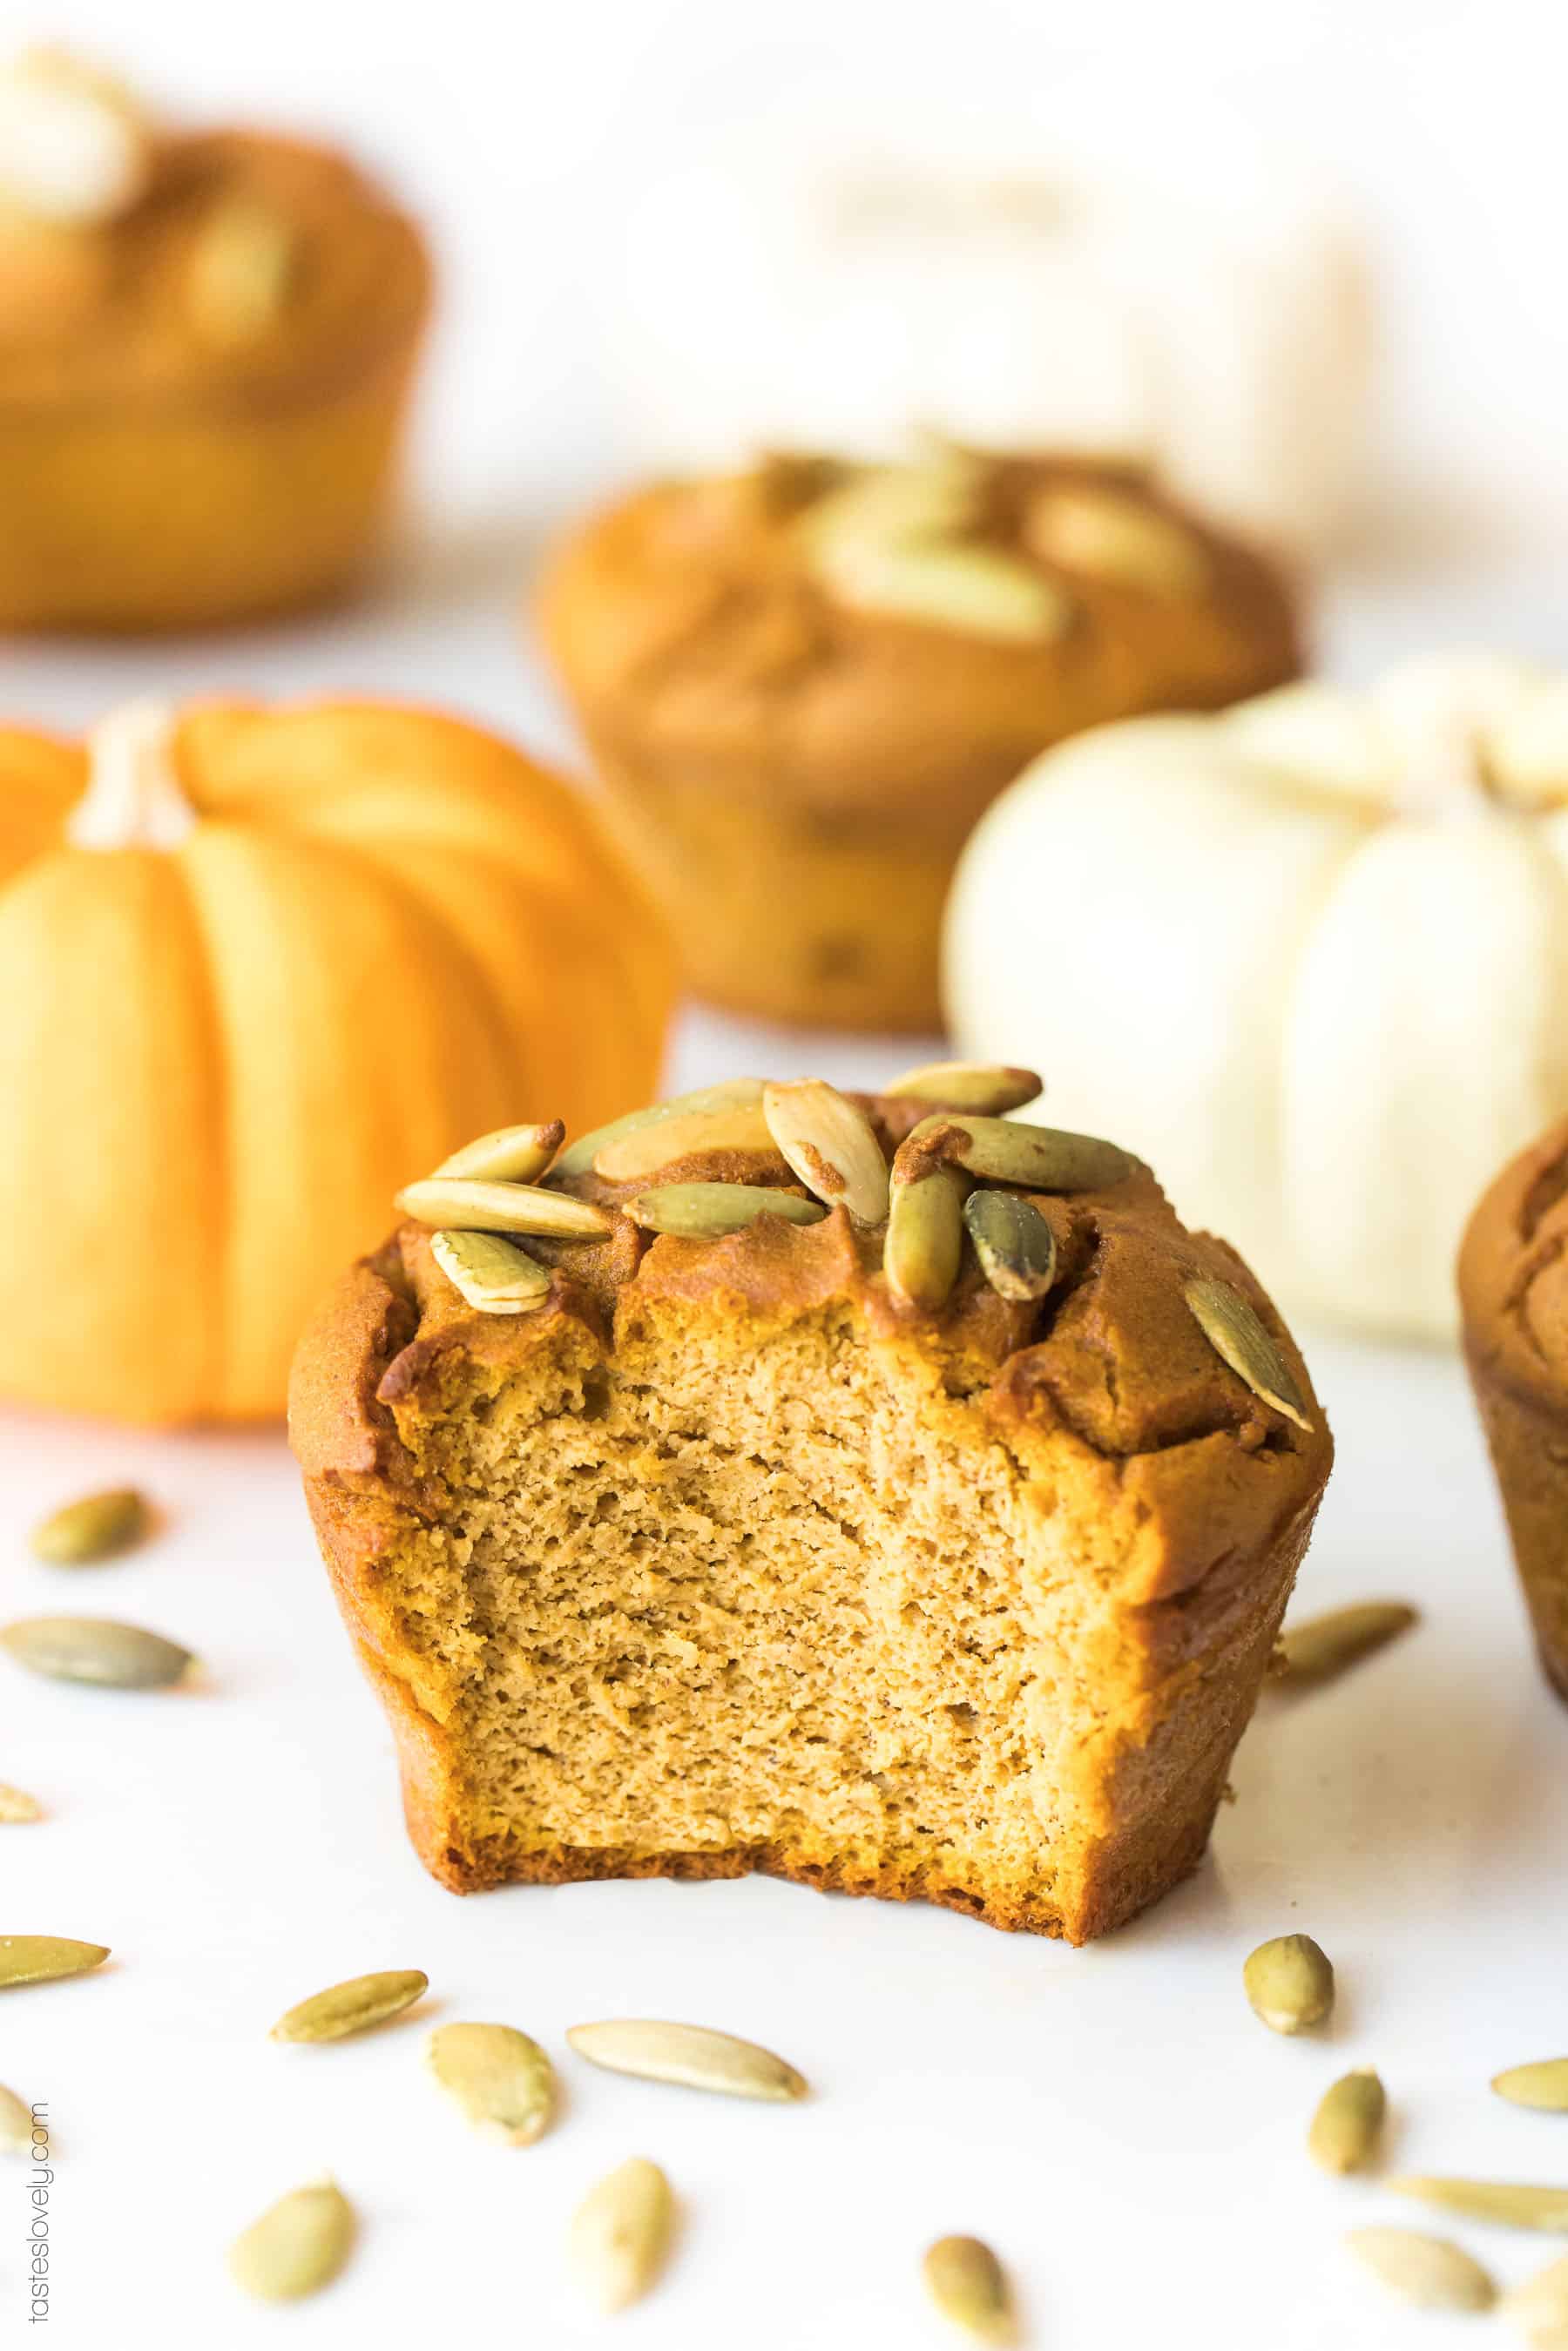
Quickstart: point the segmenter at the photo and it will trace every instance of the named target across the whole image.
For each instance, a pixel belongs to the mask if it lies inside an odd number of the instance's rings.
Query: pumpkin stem
[[[100,721],[89,737],[89,768],[88,786],[67,820],[66,836],[74,847],[100,851],[134,847],[170,849],[179,846],[194,824],[194,813],[175,772],[172,746],[178,718],[172,705],[149,699],[120,706]]]

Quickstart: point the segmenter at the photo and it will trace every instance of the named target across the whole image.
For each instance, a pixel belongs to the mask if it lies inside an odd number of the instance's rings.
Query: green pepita
[[[786,2103],[807,2095],[807,2082],[789,2063],[762,2047],[721,2032],[684,2023],[650,2020],[609,2020],[570,2028],[566,2038],[577,2053],[607,2071],[757,2100]]]
[[[1254,1949],[1244,1964],[1243,1978],[1247,1997],[1259,2019],[1278,2033],[1291,2035],[1323,2021],[1332,2010],[1334,1993],[1333,1968],[1319,1945],[1310,1936],[1293,1933],[1267,1941]]]
[[[151,1528],[151,1513],[144,1496],[136,1489],[123,1488],[87,1495],[55,1510],[34,1530],[30,1546],[36,1557],[48,1564],[68,1567],[90,1565],[125,1551],[143,1539]]]
[[[49,1678],[128,1689],[168,1687],[181,1680],[193,1662],[191,1651],[147,1629],[113,1620],[72,1616],[43,1616],[20,1620],[0,1629],[0,1644],[27,1670]]]
[[[428,1978],[421,1970],[373,1972],[343,1981],[316,1994],[290,2008],[271,2029],[270,2038],[291,2043],[321,2043],[340,2041],[373,2028],[403,2012],[428,1990]]]
[[[437,2028],[429,2037],[425,2054],[428,2070],[476,2128],[514,2147],[530,2144],[544,2132],[553,2115],[556,2094],[555,2074],[548,2054],[528,2036],[507,2025],[455,2022]]]
[[[325,2179],[292,2191],[268,2209],[232,2246],[229,2256],[230,2272],[243,2290],[256,2299],[271,2302],[301,2300],[323,2289],[341,2272],[352,2248],[356,2226],[352,2208],[333,2181]]]

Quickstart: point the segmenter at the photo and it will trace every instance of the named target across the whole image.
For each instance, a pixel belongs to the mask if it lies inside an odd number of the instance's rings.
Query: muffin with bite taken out
[[[1186,1231],[1146,1168],[1111,1144],[1007,1118],[1038,1086],[1027,1072],[946,1065],[908,1071],[878,1096],[737,1079],[560,1144],[559,1126],[507,1129],[400,1196],[405,1221],[326,1299],[296,1358],[290,1425],[323,1554],[355,1645],[395,1729],[410,1833],[428,1868],[454,1889],[612,1876],[722,1877],[759,1870],[831,1889],[946,1904],[999,1926],[1088,1939],[1132,1916],[1196,1865],[1264,1674],[1333,1456],[1299,1353],[1249,1272],[1225,1243]]]

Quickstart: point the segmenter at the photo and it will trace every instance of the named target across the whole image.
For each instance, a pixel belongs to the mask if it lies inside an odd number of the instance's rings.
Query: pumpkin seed
[[[1308,1434],[1313,1426],[1305,1416],[1304,1400],[1281,1352],[1250,1302],[1228,1282],[1201,1279],[1188,1283],[1182,1293],[1189,1310],[1216,1353],[1252,1392]]]
[[[551,1275],[523,1249],[494,1234],[444,1228],[433,1235],[432,1255],[469,1306],[487,1313],[517,1314],[542,1307],[551,1290]]]
[[[1041,493],[1030,504],[1024,533],[1031,550],[1041,559],[1107,581],[1167,598],[1195,598],[1202,592],[1210,573],[1209,557],[1200,540],[1172,517],[1124,493],[1099,488],[1063,486]]]
[[[721,1152],[778,1156],[760,1099],[756,1103],[685,1113],[653,1123],[601,1147],[594,1156],[593,1172],[604,1181],[633,1181],[653,1176],[682,1159],[702,1153]]]
[[[831,559],[841,546],[895,545],[953,538],[968,526],[973,517],[980,471],[968,453],[946,446],[934,449],[925,462],[859,467],[814,502],[799,525],[798,535],[810,558]]]
[[[825,1081],[807,1079],[791,1084],[768,1084],[763,1094],[764,1113],[772,1140],[796,1176],[819,1198],[831,1206],[842,1203],[854,1222],[863,1227],[880,1226],[888,1214],[888,1169],[884,1155],[867,1113]]]
[[[321,2043],[340,2041],[387,2022],[405,2011],[428,1990],[428,1978],[421,1970],[373,1972],[333,1985],[289,2009],[271,2029],[270,2038],[289,2043]]]
[[[997,1116],[1036,1101],[1044,1089],[1037,1072],[1019,1067],[956,1061],[925,1063],[904,1072],[882,1088],[883,1094],[928,1100],[954,1111]]]
[[[1548,2233],[1568,2234],[1568,2189],[1521,2183],[1469,2180],[1462,2178],[1418,2176],[1391,2179],[1386,2183],[1390,2191],[1469,2215],[1473,2218]]]
[[[688,2024],[650,2020],[610,2020],[570,2028],[566,2037],[573,2049],[591,2063],[615,2073],[757,2100],[789,2102],[805,2097],[809,2086],[796,2069],[768,2050],[724,2032]]]
[[[931,2300],[941,2314],[976,2340],[994,2344],[1007,2343],[1012,2335],[1006,2278],[996,2254],[982,2241],[970,2236],[949,2236],[932,2243],[924,2256],[923,2272]]]
[[[1568,2112],[1568,2057],[1521,2064],[1496,2074],[1490,2085],[1495,2093],[1512,2104],[1540,2111]]]
[[[1541,2339],[1549,2344],[1554,2339],[1552,2330],[1562,2330],[1568,2335],[1568,2254],[1556,2260],[1511,2291],[1500,2304],[1503,2314],[1524,2328],[1533,2340]]]
[[[35,1822],[42,1817],[42,1808],[37,1799],[26,1792],[0,1782],[0,1824]]]
[[[1380,2078],[1374,2069],[1361,2067],[1340,2077],[1324,2094],[1313,2116],[1308,2137],[1308,2152],[1322,2169],[1340,2176],[1364,2168],[1375,2155],[1382,2131],[1386,2109],[1385,2093]]]
[[[142,1689],[168,1687],[181,1680],[193,1662],[193,1654],[175,1643],[143,1628],[114,1620],[71,1616],[41,1616],[15,1622],[0,1630],[0,1643],[27,1670],[51,1678],[117,1687]]]
[[[235,2281],[246,2293],[260,2300],[276,2302],[303,2299],[321,2290],[337,2277],[348,2260],[354,2240],[355,2221],[352,2209],[333,2180],[323,2179],[290,2192],[272,2206],[237,2239],[229,2252],[229,2267]]]
[[[612,2314],[641,2299],[653,2286],[666,2259],[674,2229],[674,2207],[670,2183],[660,2167],[645,2158],[633,2158],[601,2180],[580,2206],[570,2226],[568,2252],[585,2292],[602,2313]]]
[[[1328,1681],[1381,1647],[1417,1622],[1417,1610],[1405,1603],[1372,1602],[1351,1604],[1298,1625],[1286,1625],[1276,1650],[1275,1677],[1291,1685],[1306,1686]]]
[[[1243,1971],[1244,1990],[1256,2015],[1273,2031],[1288,2036],[1323,2021],[1332,2011],[1334,1991],[1333,1967],[1313,1938],[1297,1932],[1263,1942],[1247,1959]]]
[[[1494,2283],[1480,2264],[1451,2241],[1395,2228],[1365,2227],[1348,2233],[1346,2245],[1398,2297],[1417,2307],[1434,2311],[1479,2312],[1490,2308],[1497,2295]]]
[[[692,1183],[652,1187],[626,1202],[626,1214],[643,1229],[690,1238],[716,1238],[742,1229],[769,1214],[802,1227],[824,1220],[828,1211],[819,1201],[802,1199],[799,1195],[770,1187],[714,1183]]]
[[[949,1296],[961,1262],[964,1229],[963,1205],[969,1188],[968,1178],[957,1168],[939,1165],[915,1180],[900,1180],[895,1158],[888,1225],[883,1247],[883,1270],[891,1292],[904,1305],[927,1311],[938,1311]]]
[[[426,2043],[426,2064],[436,2080],[477,2128],[515,2147],[529,2144],[542,2134],[552,2116],[555,2102],[555,2074],[549,2056],[530,2037],[507,2025],[456,2022],[436,2028]]]
[[[1107,1189],[1124,1182],[1136,1165],[1129,1155],[1103,1139],[996,1118],[967,1115],[954,1118],[938,1113],[913,1130],[910,1144],[950,1130],[951,1140],[945,1143],[943,1155],[975,1176],[1027,1190],[1051,1193]]]
[[[137,1489],[126,1488],[89,1494],[56,1510],[34,1530],[30,1542],[35,1556],[48,1564],[69,1567],[92,1564],[133,1546],[148,1533],[152,1519],[145,1498]]]
[[[631,1112],[578,1138],[560,1154],[549,1172],[552,1182],[580,1177],[591,1172],[599,1151],[625,1136],[680,1113],[744,1107],[761,1103],[763,1082],[760,1079],[743,1078],[725,1081]]]
[[[496,1130],[471,1142],[445,1158],[434,1172],[434,1178],[459,1178],[529,1183],[544,1175],[564,1142],[564,1124],[559,1119],[542,1124],[519,1124]]]
[[[591,1203],[555,1191],[529,1186],[444,1177],[425,1179],[404,1187],[396,1196],[396,1206],[413,1220],[432,1228],[519,1234],[568,1240],[596,1240],[613,1231],[613,1217]]]
[[[249,196],[236,196],[219,207],[204,227],[193,252],[186,290],[190,311],[200,331],[215,342],[234,345],[264,333],[281,309],[289,293],[297,259],[297,240],[291,225],[270,207]]]
[[[0,1989],[58,1980],[99,1968],[110,1955],[109,1948],[70,1938],[42,1936],[0,1936]]]
[[[1018,556],[996,547],[966,541],[960,535],[970,524],[976,480],[972,465],[943,460],[932,465],[868,469],[811,507],[797,528],[809,569],[830,594],[848,606],[1008,640],[1051,641],[1070,627],[1077,607],[1064,589]]]
[[[1054,1283],[1057,1261],[1056,1243],[1050,1223],[1031,1203],[1004,1191],[979,1189],[971,1193],[965,1204],[964,1219],[987,1281],[1000,1297],[1013,1302],[1029,1302],[1045,1296]]]
[[[14,2091],[0,2085],[0,2151],[10,2153],[26,2152],[32,2147],[32,2111]]]
[[[894,547],[845,544],[823,569],[831,590],[847,605],[929,625],[1009,642],[1046,644],[1068,634],[1077,615],[1077,602],[1061,584],[1006,550],[985,545],[905,545]]]

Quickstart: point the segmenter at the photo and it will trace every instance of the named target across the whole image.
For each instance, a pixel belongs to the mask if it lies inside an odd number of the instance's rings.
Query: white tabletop
[[[1005,2257],[1041,2351],[1310,2351],[1437,2346],[1453,2328],[1385,2304],[1337,2250],[1347,2226],[1423,2220],[1371,2184],[1331,2183],[1307,2165],[1301,2139],[1318,2092],[1350,2064],[1376,2064],[1392,2096],[1396,2168],[1568,2180],[1568,2123],[1517,2113],[1489,2095],[1492,2071],[1568,2047],[1563,1951],[1568,1915],[1568,1718],[1535,1676],[1477,1426],[1455,1362],[1305,1334],[1341,1454],[1301,1591],[1304,1609],[1377,1593],[1418,1601],[1421,1629],[1334,1689],[1265,1704],[1241,1750],[1209,1862],[1188,1885],[1123,1934],[1079,1953],[928,1910],[846,1900],[772,1883],[597,1886],[454,1898],[423,1876],[402,1834],[390,1740],[339,1626],[280,1434],[151,1439],[11,1414],[0,1417],[7,1615],[78,1607],[152,1625],[200,1654],[200,1684],[174,1694],[112,1695],[0,1675],[0,1775],[37,1793],[47,1819],[0,1831],[0,1928],[107,1941],[115,1957],[98,1976],[0,1995],[0,2080],[49,2106],[53,2342],[85,2346],[486,2343],[567,2351],[607,2337],[670,2351],[892,2350],[949,2339],[922,2301],[919,2252],[938,2233],[978,2232]],[[12,653],[6,704],[64,721],[86,717],[111,695],[166,683],[384,686],[445,698],[543,740],[559,739],[546,695],[516,656],[507,600],[517,553],[480,544],[374,614],[180,653]],[[799,2108],[758,2108],[594,2074],[563,2049],[571,2022],[632,2012],[728,2026],[779,2048],[809,2075],[815,2095]],[[563,2270],[565,2220],[597,2176],[639,2151],[663,2162],[682,2198],[683,2231],[665,2284],[643,2307],[612,2323],[585,2316]],[[566,2085],[561,2120],[533,2149],[504,2150],[474,2137],[422,2073],[425,2022],[462,2016],[516,2022],[552,2050]],[[363,2219],[351,2270],[329,2295],[281,2316],[244,2304],[224,2272],[225,2244],[267,2202],[329,2168]],[[1432,638],[1506,631],[1540,643],[1559,615],[1538,581],[1406,596],[1351,588],[1329,613],[1329,645],[1352,668]],[[28,1560],[25,1531],[55,1500],[121,1479],[141,1482],[167,1511],[166,1532],[124,1562],[68,1577]],[[432,1994],[409,2021],[337,2050],[280,2048],[266,2033],[283,2007],[347,1974],[411,1965],[429,1971]],[[1265,1935],[1310,1929],[1335,1959],[1341,1991],[1332,2032],[1289,2043],[1255,2022],[1239,1990],[1242,1958]],[[759,1033],[693,1014],[681,1029],[673,1080],[755,1067],[875,1080],[892,1047]],[[19,2314],[28,2167],[0,2161],[0,2313]],[[1552,2242],[1458,2230],[1510,2282],[1550,2258]]]

